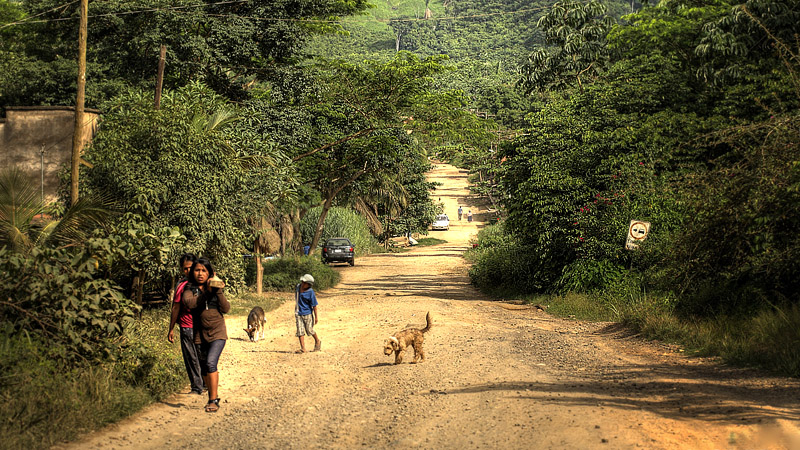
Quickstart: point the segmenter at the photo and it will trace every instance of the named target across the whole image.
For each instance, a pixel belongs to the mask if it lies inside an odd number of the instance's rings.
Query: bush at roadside
[[[321,262],[318,258],[309,256],[301,257],[286,257],[269,260],[263,264],[263,289],[269,291],[292,291],[302,275],[309,273],[315,278],[314,290],[323,290],[333,286],[341,280],[339,273]],[[249,286],[253,286],[255,282],[255,262],[248,264],[247,273],[247,281]]]
[[[478,233],[479,246],[466,252],[465,257],[473,264],[469,272],[472,283],[482,290],[500,295],[511,295],[539,291],[544,286],[551,284],[554,280],[543,278],[538,275],[546,275],[550,272],[543,271],[538,267],[543,261],[534,254],[535,250],[519,241],[515,236],[505,234],[501,224],[487,226]]]

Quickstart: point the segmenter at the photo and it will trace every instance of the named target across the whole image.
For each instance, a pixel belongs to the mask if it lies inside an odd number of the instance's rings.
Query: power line
[[[458,16],[419,18],[373,19],[381,23],[427,21],[460,20],[501,15],[507,15],[546,10],[549,6],[510,11]],[[250,0],[228,0],[213,3],[148,9],[90,15],[89,18],[110,17],[162,11],[177,11],[194,8],[227,4],[245,3]],[[206,14],[211,17],[228,17],[262,21],[313,23],[355,23],[359,22],[358,18],[331,20],[333,19],[302,19],[271,17],[245,16],[234,14]],[[80,0],[75,0],[69,3],[19,21],[1,25],[0,29],[12,26],[26,24],[76,20],[76,17],[69,17],[40,20],[29,20],[51,11],[71,5]]]
[[[56,7],[51,9],[34,15],[15,22],[10,23],[0,26],[0,29],[11,26],[19,24],[23,24],[30,21],[30,19],[43,15],[61,8],[65,8],[81,0],[74,0],[70,2]]]
[[[245,3],[251,0],[227,0],[214,3],[191,5],[157,8],[110,13],[90,15],[88,18],[108,17],[113,16],[119,16],[143,13],[164,11],[179,10],[226,4]],[[29,20],[25,19],[21,21],[0,25],[0,29],[10,26],[22,24],[55,22],[60,21],[77,20],[77,17],[66,17],[64,18],[59,18],[43,20]],[[36,17],[59,8],[68,6],[73,3],[75,3],[80,0],[76,0],[72,2],[44,12],[31,17]]]

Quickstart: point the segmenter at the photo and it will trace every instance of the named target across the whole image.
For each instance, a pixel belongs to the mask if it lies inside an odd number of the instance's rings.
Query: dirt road
[[[337,288],[319,293],[321,352],[297,355],[292,301],[269,313],[266,339],[255,344],[245,340],[244,317],[228,317],[229,340],[222,357],[220,375],[221,410],[215,414],[203,413],[205,398],[182,394],[149,408],[130,419],[89,436],[66,448],[190,448],[207,447],[248,449],[353,448],[604,448],[691,449],[800,448],[800,382],[722,366],[712,361],[685,357],[670,347],[641,341],[613,324],[561,320],[526,306],[490,301],[471,288],[462,254],[484,218],[467,193],[466,174],[451,166],[439,165],[430,176],[444,184],[437,192],[454,222],[450,230],[432,234],[448,242],[403,253],[357,258],[355,267],[341,266],[342,282]],[[435,323],[425,340],[426,362],[396,366],[382,352],[382,342],[390,334],[409,325],[422,325],[429,310]],[[455,219],[458,203],[473,211],[476,220],[472,223]]]

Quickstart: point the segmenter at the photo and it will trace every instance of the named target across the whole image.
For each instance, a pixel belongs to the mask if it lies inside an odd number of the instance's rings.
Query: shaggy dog
[[[429,311],[426,315],[426,326],[422,329],[409,328],[401,331],[390,337],[385,341],[384,350],[385,355],[389,356],[395,351],[395,360],[394,364],[398,364],[402,363],[404,351],[410,345],[414,351],[414,363],[420,362],[424,361],[425,357],[423,347],[424,338],[423,334],[430,330],[432,323]]]
[[[262,308],[256,305],[251,311],[248,316],[247,321],[248,327],[244,330],[248,335],[250,341],[257,342],[259,338],[259,333],[262,339],[264,336],[264,326],[266,322],[265,314]]]

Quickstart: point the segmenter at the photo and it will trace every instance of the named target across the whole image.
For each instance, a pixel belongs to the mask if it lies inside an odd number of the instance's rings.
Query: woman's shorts
[[[226,341],[227,340],[222,339],[212,341],[210,342],[204,342],[200,344],[200,353],[199,357],[200,361],[200,367],[202,376],[217,372],[217,365]]]
[[[296,315],[296,320],[297,332],[296,336],[299,337],[306,335],[311,336],[315,334],[313,327],[313,313],[308,315]]]

